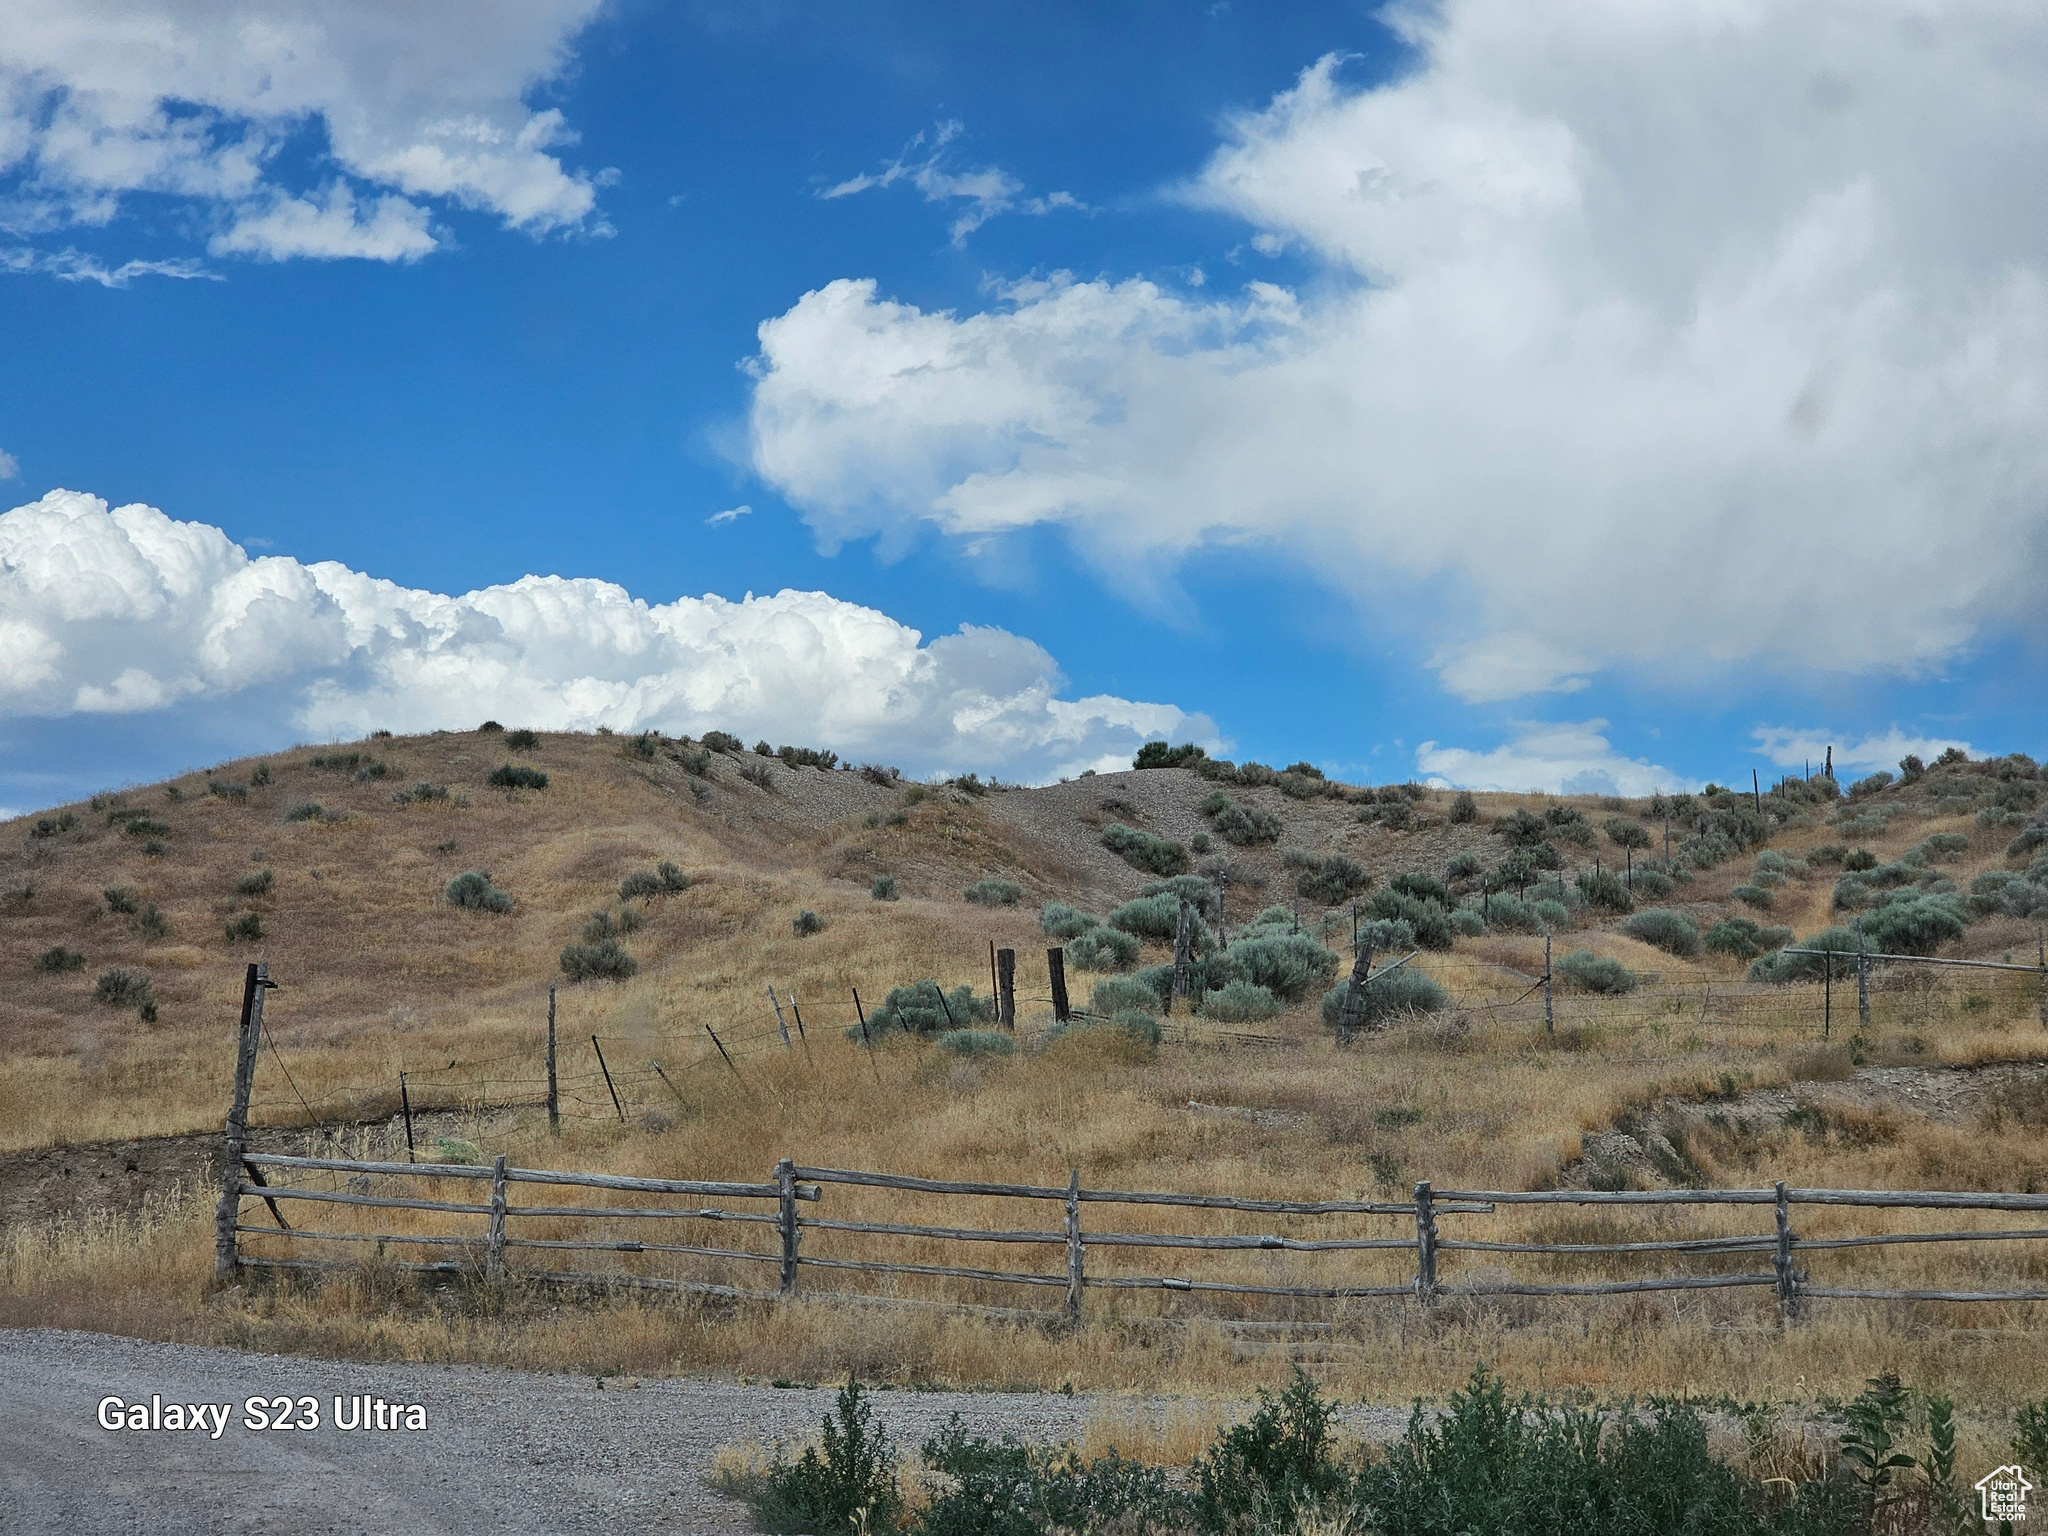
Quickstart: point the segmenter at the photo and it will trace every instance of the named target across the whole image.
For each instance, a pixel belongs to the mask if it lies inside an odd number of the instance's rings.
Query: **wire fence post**
[[[496,1283],[505,1278],[507,1157],[499,1153],[493,1162],[486,1247],[485,1273],[487,1282]]]
[[[559,1135],[560,1125],[557,1068],[556,1005],[556,988],[551,984],[548,996],[548,1019],[546,1061],[548,1119],[551,1134]]]
[[[1824,1041],[1831,1037],[1832,954],[1832,950],[1824,952]]]
[[[1080,1189],[1078,1168],[1070,1171],[1070,1179],[1065,1202],[1065,1232],[1067,1251],[1067,1284],[1065,1300],[1065,1313],[1069,1322],[1077,1324],[1080,1318],[1084,1277],[1084,1250],[1082,1240],[1079,1193]]]
[[[1063,947],[1055,946],[1047,949],[1048,970],[1055,1022],[1065,1023],[1070,1021],[1071,1011],[1066,982]]]
[[[774,1010],[782,1042],[786,1050],[794,1048],[781,1005],[776,996],[772,984],[768,984],[766,989],[768,997]]]
[[[1551,935],[1545,934],[1545,955],[1542,981],[1545,1029],[1547,1035],[1554,1035],[1554,1020],[1552,990],[1552,967],[1551,963],[1552,943]]]
[[[268,985],[266,966],[258,962],[247,966],[239,1026],[237,1054],[231,1106],[224,1128],[222,1187],[216,1219],[216,1282],[230,1284],[238,1275],[239,1263],[237,1232],[247,1133],[247,1118],[259,1041],[261,1037],[263,994]]]
[[[1438,1295],[1437,1262],[1437,1235],[1431,1181],[1422,1181],[1415,1186],[1414,1200],[1417,1229],[1417,1268],[1415,1291],[1418,1302],[1425,1307],[1434,1306]]]
[[[1015,969],[1016,951],[1011,948],[1001,948],[996,952],[998,989],[997,993],[998,1021],[1004,1027],[1014,1030],[1016,1025]]]
[[[593,1034],[590,1038],[619,1119],[622,1124],[626,1122],[626,1117],[599,1043],[598,1035]]]
[[[2037,925],[2037,958],[2039,965],[2037,1004],[2042,1029],[2048,1030],[2048,925]]]
[[[1856,921],[1856,929],[1859,947],[1857,977],[1859,1030],[1867,1034],[1870,1024],[1870,1009],[1868,979],[1869,971],[1867,949],[1862,930],[1860,914]]]
[[[407,1074],[402,1070],[399,1075],[399,1084],[401,1092],[401,1107],[409,1162],[416,1161],[412,1114],[410,1104]]]
[[[1371,963],[1374,949],[1370,942],[1359,945],[1339,1015],[1338,1036],[1340,1043],[1349,1043],[1354,1039],[1362,1010],[1364,988],[1371,976]]]
[[[779,1204],[778,1224],[781,1241],[781,1254],[778,1295],[786,1297],[793,1293],[796,1285],[799,1262],[800,1225],[798,1221],[796,1189],[793,1160],[785,1158],[777,1162],[774,1169],[774,1180],[778,1188]]]

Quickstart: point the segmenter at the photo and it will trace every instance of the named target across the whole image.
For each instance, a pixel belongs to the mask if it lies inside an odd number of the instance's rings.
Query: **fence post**
[[[1833,950],[1824,951],[1824,1041],[1831,1037],[1832,954]]]
[[[2037,925],[2037,957],[2040,973],[2037,1002],[2041,1024],[2044,1030],[2048,1030],[2048,925]]]
[[[1414,1200],[1417,1226],[1418,1254],[1415,1287],[1418,1302],[1425,1307],[1433,1306],[1437,1299],[1437,1234],[1433,1205],[1432,1185],[1428,1180],[1415,1185]]]
[[[407,1073],[401,1070],[399,1077],[399,1084],[401,1091],[401,1107],[406,1137],[409,1162],[416,1161],[415,1143],[407,1077]]]
[[[546,1056],[547,1104],[550,1133],[558,1135],[560,1126],[557,1072],[556,1005],[556,988],[551,984],[548,996],[548,1027]]]
[[[1773,1259],[1773,1267],[1776,1278],[1775,1290],[1781,1321],[1796,1318],[1799,1309],[1798,1278],[1794,1265],[1794,1249],[1795,1235],[1790,1225],[1787,1186],[1782,1180],[1775,1184],[1776,1246]]]
[[[1080,1317],[1084,1274],[1084,1252],[1081,1232],[1078,1169],[1071,1170],[1065,1205],[1065,1232],[1067,1247],[1067,1286],[1064,1311],[1070,1323],[1078,1323]]]
[[[1552,972],[1551,959],[1552,943],[1551,936],[1546,932],[1545,939],[1545,956],[1542,983],[1546,1034],[1554,1034],[1554,1022],[1552,992]]]
[[[1064,949],[1056,946],[1048,948],[1047,957],[1050,985],[1055,1021],[1059,1023],[1069,1022],[1071,1014],[1064,967]]]
[[[505,1276],[507,1159],[502,1153],[494,1158],[489,1203],[490,1207],[486,1247],[486,1280],[494,1283],[502,1281]]]
[[[1003,1026],[1014,1030],[1016,1022],[1015,973],[1016,951],[1011,948],[1003,948],[996,951],[998,1022]]]
[[[598,1036],[593,1034],[590,1038],[621,1124],[627,1121],[621,1103],[600,1046]],[[721,1055],[724,1049],[720,1046]]]
[[[1862,935],[1861,919],[1859,915],[1856,924],[1859,947],[1857,977],[1859,1023],[1860,1031],[1867,1034],[1870,1023],[1867,946]]]
[[[1364,986],[1369,979],[1373,948],[1369,942],[1358,949],[1340,1013],[1338,1034],[1339,1042],[1350,1043],[1355,1035],[1362,1006]]]
[[[799,1261],[800,1227],[798,1221],[794,1165],[792,1160],[785,1158],[776,1163],[773,1176],[778,1187],[779,1201],[778,1225],[781,1239],[781,1256],[778,1292],[785,1298],[793,1293],[796,1285]]]
[[[238,1046],[230,1112],[224,1126],[222,1189],[216,1217],[216,1282],[231,1284],[238,1274],[238,1241],[235,1228],[238,1224],[247,1130],[247,1114],[262,1026],[263,993],[269,984],[264,964],[248,964],[238,1031]]]
[[[1184,898],[1180,901],[1177,915],[1171,990],[1173,996],[1184,998],[1190,995],[1192,988],[1193,911],[1190,903]]]
[[[792,1042],[782,1009],[771,984],[767,984],[767,994],[775,1013],[782,1041],[786,1049],[792,1049]]]

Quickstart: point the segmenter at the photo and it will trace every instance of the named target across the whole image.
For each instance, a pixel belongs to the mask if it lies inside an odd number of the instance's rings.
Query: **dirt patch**
[[[1908,1115],[1951,1126],[1974,1126],[2021,1090],[2048,1085],[2048,1062],[2006,1062],[1967,1066],[1866,1067],[1840,1080],[1798,1081],[1781,1086],[1753,1089],[1726,1099],[1666,1099],[1634,1124],[1585,1136],[1580,1158],[1560,1172],[1559,1185],[1568,1188],[1671,1188],[1690,1182],[1681,1133],[1712,1123],[1755,1137],[1780,1133],[1821,1111],[1840,1116]]]

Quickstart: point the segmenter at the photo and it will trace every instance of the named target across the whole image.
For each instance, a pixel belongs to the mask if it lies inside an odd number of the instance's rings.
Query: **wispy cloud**
[[[1895,723],[1885,732],[1853,739],[1824,727],[1757,727],[1753,732],[1756,753],[1775,765],[1787,768],[1825,762],[1831,748],[1833,759],[1840,766],[1866,769],[1891,768],[1909,753],[1929,762],[1951,747],[1968,752],[1971,744],[1960,739],[1911,734]]]
[[[1640,796],[1653,793],[1697,789],[1697,781],[1643,759],[1631,759],[1617,752],[1606,735],[1607,720],[1595,719],[1575,723],[1519,722],[1512,740],[1486,751],[1446,746],[1427,740],[1416,748],[1416,767],[1428,780],[1451,787],[1499,791]]]
[[[110,289],[127,288],[135,277],[154,276],[183,280],[204,279],[220,282],[222,278],[193,259],[159,260],[130,260],[110,269],[94,257],[70,247],[58,252],[41,252],[29,247],[16,247],[0,253],[0,272],[15,275],[49,275],[63,281],[96,283]]]
[[[970,205],[955,218],[948,231],[953,245],[962,245],[969,234],[1000,214],[1013,211],[1039,216],[1058,210],[1088,211],[1087,205],[1065,190],[1042,196],[1026,197],[1024,184],[1004,170],[994,166],[957,170],[947,167],[947,148],[963,133],[963,124],[957,119],[941,122],[929,135],[921,131],[907,143],[902,151],[879,171],[860,174],[820,190],[819,197],[829,200],[909,182],[932,204],[965,199]],[[916,154],[928,148],[921,160]]]
[[[4,450],[0,450],[0,480],[10,480],[18,477],[20,469],[18,458]]]
[[[728,525],[735,522],[740,518],[751,514],[753,510],[750,505],[743,504],[736,507],[717,512],[705,520],[708,526],[719,526]]]

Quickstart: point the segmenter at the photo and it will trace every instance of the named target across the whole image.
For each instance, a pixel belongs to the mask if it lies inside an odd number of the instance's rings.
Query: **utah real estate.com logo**
[[[2025,1497],[2033,1486],[2025,1477],[2021,1465],[2013,1464],[1997,1468],[1976,1483],[1975,1487],[1980,1494],[1981,1515],[1985,1521],[2018,1522],[2026,1519]]]

